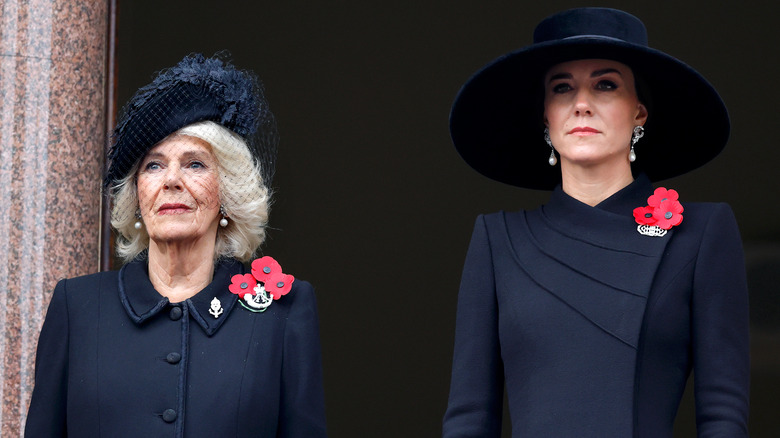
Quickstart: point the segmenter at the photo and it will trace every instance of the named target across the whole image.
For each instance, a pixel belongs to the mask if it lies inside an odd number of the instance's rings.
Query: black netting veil
[[[221,124],[243,138],[252,154],[261,165],[265,185],[269,187],[273,178],[279,138],[275,120],[264,94],[264,88],[255,74],[249,71],[239,70],[223,59],[227,55],[219,54],[207,59],[202,54],[194,54],[186,57],[174,67],[161,71],[151,83],[139,89],[123,109],[112,138],[112,144],[108,156],[110,166],[105,179],[105,187],[110,187],[126,175],[132,167],[155,144],[184,126],[201,121],[208,120]]]
[[[131,258],[145,249],[150,240],[155,240],[153,233],[162,233],[160,238],[175,238],[176,233],[194,233],[219,223],[217,253],[244,259],[256,251],[262,241],[268,218],[268,206],[279,142],[276,123],[265,96],[262,84],[254,73],[236,68],[221,53],[209,59],[198,53],[186,57],[175,66],[159,72],[151,83],[139,89],[123,109],[113,135],[108,157],[110,163],[104,182],[112,198],[112,224],[120,234],[118,253],[125,259]]]

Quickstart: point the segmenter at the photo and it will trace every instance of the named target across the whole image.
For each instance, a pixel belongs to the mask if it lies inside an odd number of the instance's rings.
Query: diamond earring
[[[551,149],[551,153],[548,159],[548,162],[550,166],[555,166],[557,163],[557,158],[555,155],[555,151],[551,141],[549,132],[549,128],[546,127],[544,131],[544,139],[545,141]]]
[[[631,145],[629,155],[629,162],[635,162],[637,157],[634,148],[634,146],[638,140],[644,136],[644,130],[643,126],[639,125],[634,127],[632,136],[631,141]]]

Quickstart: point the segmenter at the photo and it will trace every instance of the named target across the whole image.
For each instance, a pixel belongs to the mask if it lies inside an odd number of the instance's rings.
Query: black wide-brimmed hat
[[[650,109],[644,136],[636,145],[637,160],[632,164],[634,173],[644,172],[653,181],[674,177],[699,167],[714,158],[724,148],[729,136],[730,124],[727,109],[714,87],[695,70],[671,56],[647,46],[647,30],[639,19],[623,11],[605,8],[580,8],[562,12],[546,18],[535,28],[533,44],[502,56],[487,65],[468,80],[456,97],[450,115],[450,130],[454,145],[464,160],[477,171],[492,179],[519,187],[548,190],[554,188],[561,180],[561,170],[548,164],[550,149],[543,139],[543,76],[554,64],[577,59],[607,59],[619,61],[631,67],[636,77],[647,86],[647,96],[639,96]]]
[[[187,56],[175,66],[159,72],[151,83],[139,89],[125,107],[112,137],[113,143],[108,155],[111,164],[106,175],[104,183],[106,187],[111,187],[126,176],[133,167],[154,145],[181,128],[202,121],[214,121],[243,138],[253,156],[260,162],[264,184],[269,187],[273,175],[278,143],[278,136],[275,120],[270,110],[260,82],[252,72],[237,69],[230,63],[222,59],[227,54],[221,53],[209,59],[198,53]]]

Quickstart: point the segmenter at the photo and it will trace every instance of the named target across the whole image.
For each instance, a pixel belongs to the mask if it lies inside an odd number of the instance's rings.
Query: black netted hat
[[[109,188],[126,176],[135,164],[156,144],[174,132],[188,125],[203,121],[213,121],[225,127],[244,139],[252,154],[261,165],[265,185],[269,187],[273,176],[278,144],[278,135],[274,118],[265,99],[262,86],[257,77],[251,72],[237,69],[219,55],[207,59],[202,54],[193,54],[186,57],[175,66],[160,72],[151,83],[139,89],[125,107],[112,137],[113,141],[108,157],[110,164],[104,183]]]

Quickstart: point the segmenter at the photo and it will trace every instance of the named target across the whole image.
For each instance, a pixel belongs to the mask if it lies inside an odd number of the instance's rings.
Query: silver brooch
[[[662,237],[666,235],[668,230],[663,229],[656,225],[646,225],[642,224],[637,226],[637,231],[641,234],[646,236],[655,237]]]
[[[221,302],[215,297],[214,297],[210,304],[210,307],[209,312],[215,319],[219,317],[223,312],[224,311],[221,305]]]
[[[273,297],[267,292],[262,284],[258,283],[254,289],[255,295],[245,294],[241,303],[247,309],[254,312],[263,312],[273,303]]]

